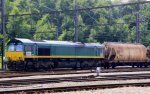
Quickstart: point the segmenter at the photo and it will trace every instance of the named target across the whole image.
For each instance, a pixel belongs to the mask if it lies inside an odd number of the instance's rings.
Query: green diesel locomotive
[[[7,45],[7,53],[6,51],[7,65],[8,69],[13,70],[38,70],[42,69],[44,70],[56,68],[88,68],[96,66],[104,60],[104,45],[102,45],[98,43],[83,43],[79,42],[63,41],[58,41],[40,40],[41,41],[27,39],[17,38],[10,40]]]

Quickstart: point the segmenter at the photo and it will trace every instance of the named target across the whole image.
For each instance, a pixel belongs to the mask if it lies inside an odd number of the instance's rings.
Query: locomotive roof
[[[137,45],[143,45],[140,43],[130,43],[126,42],[128,43],[120,42],[105,42],[103,43],[104,45],[109,44],[130,44],[134,45],[132,44]]]
[[[36,44],[34,43],[39,44],[43,44],[47,45],[45,44],[50,45],[48,44],[57,45],[66,45],[79,46],[85,46],[92,47],[90,46],[94,47],[93,46],[99,47],[104,46],[98,43],[84,43],[78,42],[66,41],[62,41],[48,40],[35,40],[20,38],[16,38],[13,40],[16,40],[26,44]]]

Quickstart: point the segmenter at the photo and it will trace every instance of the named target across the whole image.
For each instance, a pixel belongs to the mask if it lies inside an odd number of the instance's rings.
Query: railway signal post
[[[75,42],[78,42],[78,7],[79,6],[75,5]]]
[[[139,28],[140,24],[140,14],[138,12],[136,15],[136,43],[140,43],[140,26]]]

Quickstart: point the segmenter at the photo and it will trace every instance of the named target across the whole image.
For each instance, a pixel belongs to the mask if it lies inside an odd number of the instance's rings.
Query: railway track
[[[111,88],[117,87],[128,86],[150,86],[150,74],[150,69],[148,68],[132,68],[128,67],[120,68],[122,67],[119,68],[106,70],[102,69],[102,71],[101,75],[97,77],[95,72],[91,72],[90,70],[62,70],[64,71],[59,70],[43,72],[16,72],[10,71],[4,72],[0,72],[1,77],[0,82],[0,93],[18,93],[23,92],[30,93],[31,91],[34,92],[41,92],[39,93],[46,92],[55,92],[80,90],[91,89]],[[149,81],[145,82],[134,82],[130,83],[126,82],[122,83],[111,83],[107,82],[110,84],[100,84],[106,81],[119,81],[121,82],[129,80],[144,80],[142,79],[147,80],[149,80]],[[79,83],[79,85],[75,86],[73,85],[69,86],[69,85],[64,86],[60,86],[64,83],[68,84],[75,83],[75,84]],[[85,85],[85,83],[91,82],[96,83],[98,83],[100,81],[102,82],[99,84],[89,84]],[[48,84],[52,85],[48,87],[44,86],[40,87],[42,86],[41,85],[46,85],[44,84]],[[34,87],[26,88],[29,86],[33,86]],[[54,88],[53,85],[56,85]],[[80,84],[81,82],[82,84],[81,86]],[[40,85],[40,86],[36,86],[39,85]]]
[[[68,77],[61,77],[43,78],[38,78],[36,79],[31,77],[31,79],[27,79],[22,77],[23,78],[13,79],[1,79],[0,82],[0,88],[0,93],[6,93],[23,92],[21,91],[26,92],[34,91],[41,92],[47,91],[52,92],[52,91],[56,92],[65,91],[70,90],[68,91],[77,90],[88,89],[105,88],[109,88],[125,86],[148,86],[150,85],[150,76],[150,72],[137,73],[133,72],[135,73],[128,72],[128,73],[119,74],[115,73],[116,74],[111,74],[103,73],[101,76],[97,77],[93,75],[83,76],[76,76],[72,77],[71,75]],[[132,82],[128,83],[128,82],[112,84],[93,84],[95,85],[91,84],[85,85],[83,84],[91,82],[96,83],[100,81],[102,82],[109,81],[119,81],[136,80],[144,80],[142,79],[147,80],[149,80],[149,81],[145,82],[146,81],[142,82],[134,83]],[[26,89],[28,88],[19,89],[15,89],[16,88],[27,87],[32,85],[35,86],[40,84],[41,85],[48,84],[52,85],[48,88],[44,88],[46,87],[36,86],[40,88],[32,88]],[[82,83],[82,86],[79,85],[75,86],[63,86],[61,87],[62,83],[63,84],[65,83],[69,84],[70,83]],[[53,84],[57,84],[57,85],[53,87]],[[1,89],[5,89],[3,90],[1,90]],[[13,87],[14,89],[12,89]]]
[[[150,78],[150,74],[129,74],[125,75],[107,75],[105,76],[101,75],[100,77],[92,76],[81,76],[71,77],[67,77],[51,78],[45,78],[35,79],[31,79],[13,80],[7,81],[9,80],[4,81],[0,81],[0,87],[15,86],[15,85],[18,86],[16,85],[22,86],[32,84],[41,84],[50,83],[54,83],[69,82],[79,82],[94,81],[101,81],[116,80],[122,80],[137,79],[148,79]]]
[[[42,72],[44,71],[38,72],[23,72],[9,71],[0,71],[0,78],[5,78],[20,77],[28,76],[41,75],[57,75],[72,74],[80,74],[91,73],[95,71],[87,70],[79,70],[65,69],[58,69],[56,70],[50,71],[46,71]],[[115,69],[102,69],[101,73],[106,73],[121,72],[129,72],[144,71],[150,71],[150,68],[138,68],[124,67],[119,67]]]
[[[15,93],[22,93],[20,94],[25,93],[46,93],[44,92],[48,93],[61,92],[75,91],[80,90],[80,91],[83,90],[89,90],[98,89],[113,88],[121,87],[136,86],[144,87],[146,86],[150,86],[150,82],[132,82],[130,83],[126,83],[110,84],[104,84],[96,85],[98,84],[93,85],[89,85],[73,86],[57,87],[47,87],[43,88],[45,87],[39,88],[33,88],[27,89],[29,88],[25,89],[18,89],[14,90],[16,89],[8,90],[0,91],[1,94],[12,93],[10,94]]]

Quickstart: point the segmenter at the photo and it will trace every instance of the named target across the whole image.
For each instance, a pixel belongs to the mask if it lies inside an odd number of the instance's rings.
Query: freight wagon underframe
[[[123,61],[117,62],[119,61],[113,62],[104,61],[106,62],[102,64],[104,68],[108,68],[107,69],[111,67],[114,68],[118,66],[132,66],[133,68],[136,67],[141,67],[139,68],[144,67],[148,67],[150,64],[150,62],[143,61],[143,62],[136,61],[132,62],[134,61],[129,61],[127,62]]]

